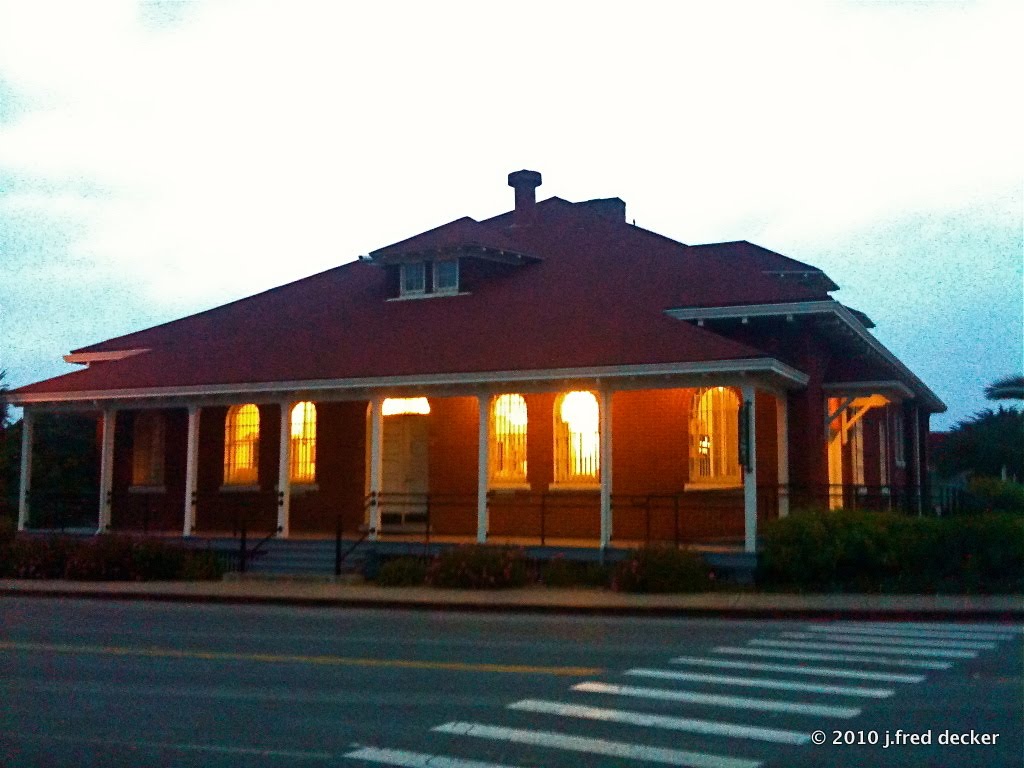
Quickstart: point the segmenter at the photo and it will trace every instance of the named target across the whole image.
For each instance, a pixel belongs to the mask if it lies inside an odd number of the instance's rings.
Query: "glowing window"
[[[702,389],[695,395],[691,411],[690,428],[690,482],[722,486],[737,486],[742,483],[739,462],[739,422],[738,418],[740,399],[733,390],[723,387]]]
[[[424,262],[414,262],[401,265],[400,274],[401,286],[400,295],[408,295],[421,294],[425,292],[425,266]]]
[[[387,416],[407,414],[418,414],[425,415],[430,413],[430,407],[427,398],[423,397],[416,398],[388,398],[383,401],[382,408],[382,415]]]
[[[228,485],[255,485],[258,481],[259,441],[260,420],[257,405],[249,404],[232,406],[228,412],[225,425],[224,468],[224,483]]]
[[[136,414],[133,425],[132,460],[132,486],[162,486],[164,482],[164,464],[165,430],[163,414],[157,412],[147,411]]]
[[[457,292],[459,287],[459,262],[456,260],[445,260],[433,262],[433,289],[435,293]]]
[[[503,394],[493,399],[490,411],[490,424],[489,471],[490,483],[495,486],[524,484],[527,480],[527,430],[528,420],[526,400],[520,394]]]
[[[290,419],[290,466],[289,473],[290,481],[294,483],[313,483],[316,478],[316,407],[311,401],[298,402],[291,410]]]
[[[599,406],[595,394],[585,391],[573,391],[562,395],[556,400],[554,415],[554,480],[556,484],[579,484],[594,485],[599,482],[600,472],[599,456],[600,448],[599,423]]]

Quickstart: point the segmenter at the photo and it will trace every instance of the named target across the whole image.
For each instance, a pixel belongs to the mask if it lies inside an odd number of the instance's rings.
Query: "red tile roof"
[[[386,258],[390,256],[407,256],[417,254],[429,254],[473,247],[519,254],[518,246],[500,230],[484,226],[470,217],[464,217],[431,230],[374,251],[370,255],[374,258]]]
[[[465,218],[375,252],[394,254],[465,243],[532,255],[541,259],[502,272],[463,295],[390,302],[385,269],[365,262],[352,263],[205,312],[77,350],[91,352],[144,347],[152,350],[123,360],[107,362],[19,389],[20,394],[355,378],[409,375],[718,361],[769,357],[758,349],[664,315],[672,307],[810,301],[829,298],[826,292],[774,277],[728,250],[690,247],[554,197],[537,205],[535,223],[527,227],[512,227],[510,213],[481,223]]]

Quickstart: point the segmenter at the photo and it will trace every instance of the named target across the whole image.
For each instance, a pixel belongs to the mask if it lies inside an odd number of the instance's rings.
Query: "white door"
[[[408,522],[422,522],[426,507],[426,495],[429,489],[428,476],[428,416],[416,414],[403,414],[383,417],[382,429],[382,523],[401,524]]]

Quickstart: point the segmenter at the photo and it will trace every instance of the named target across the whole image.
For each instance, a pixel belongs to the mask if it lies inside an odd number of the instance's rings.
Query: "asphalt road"
[[[719,768],[766,766],[1013,766],[1024,765],[1023,627],[1007,625],[605,618],[318,609],[2,598],[0,602],[0,766],[19,766],[429,766],[433,768],[493,768],[497,766],[574,766],[689,765]],[[973,734],[974,744],[941,743]],[[825,744],[812,743],[816,730],[825,734]]]

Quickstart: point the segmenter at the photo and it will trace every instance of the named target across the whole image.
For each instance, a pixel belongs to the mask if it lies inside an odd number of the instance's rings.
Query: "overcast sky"
[[[332,267],[458,216],[488,217],[513,206],[506,173],[528,167],[544,174],[539,196],[576,200],[619,195],[638,224],[690,244],[745,239],[821,267],[842,287],[836,298],[870,315],[878,336],[950,406],[933,424],[942,429],[988,405],[981,391],[992,380],[1021,370],[1024,326],[1022,3],[948,2],[694,3],[672,2],[236,2],[159,3],[0,1],[0,366],[15,387],[73,369],[60,360],[68,350],[185,315]]]

